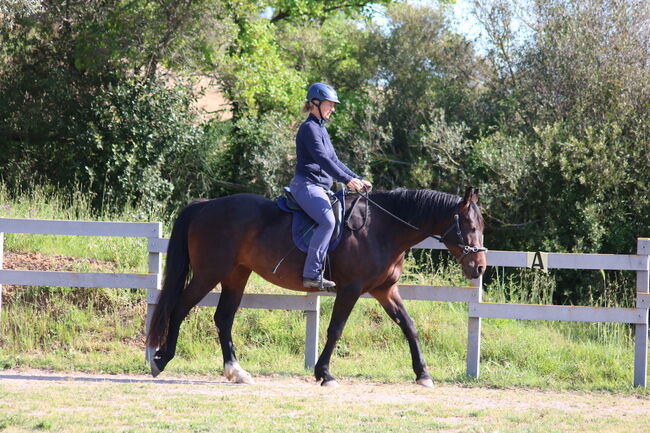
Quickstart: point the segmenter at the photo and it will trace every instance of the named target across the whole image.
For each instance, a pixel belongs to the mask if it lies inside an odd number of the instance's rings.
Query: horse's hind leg
[[[372,296],[376,298],[391,318],[402,330],[408,342],[410,349],[413,369],[416,375],[416,382],[426,387],[433,387],[433,383],[429,374],[427,368],[422,352],[418,337],[418,333],[414,323],[406,310],[395,284],[384,289],[382,288],[375,289],[370,292]]]
[[[250,384],[254,383],[252,377],[239,364],[236,357],[234,345],[232,339],[232,327],[235,315],[241,301],[247,281],[250,275],[251,270],[242,266],[238,266],[233,271],[230,276],[221,281],[221,285],[222,289],[218,306],[214,316],[215,324],[217,328],[224,361],[224,374],[228,380],[238,383],[245,383]]]
[[[171,316],[164,346],[157,351],[151,364],[152,374],[154,377],[161,373],[169,361],[174,357],[181,324],[192,308],[202,300],[205,295],[215,287],[218,282],[217,279],[199,278],[195,275],[184,290],[178,303],[175,307]]]

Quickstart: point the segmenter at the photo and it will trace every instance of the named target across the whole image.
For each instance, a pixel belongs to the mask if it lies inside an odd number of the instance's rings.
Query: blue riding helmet
[[[313,99],[324,100],[328,100],[336,103],[340,103],[338,98],[337,93],[334,88],[326,84],[322,83],[313,83],[309,88],[307,94],[307,100],[312,101]]]

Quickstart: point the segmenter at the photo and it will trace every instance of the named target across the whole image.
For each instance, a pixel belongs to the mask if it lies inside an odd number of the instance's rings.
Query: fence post
[[[645,308],[645,323],[635,325],[635,346],[634,369],[634,386],[646,387],[647,383],[647,361],[648,339],[648,300],[647,296],[650,291],[649,276],[649,266],[647,261],[645,271],[637,271],[636,284],[637,300],[636,304],[637,308]],[[639,238],[637,244],[637,254],[645,256],[647,259],[650,255],[650,238]],[[638,295],[646,295],[645,299]]]
[[[467,352],[467,376],[478,379],[480,372],[480,364],[481,322],[481,317],[476,317],[468,316],[468,329]],[[469,302],[468,308],[473,304],[481,302],[482,296],[482,276],[477,279],[472,279],[470,285],[476,289],[477,293],[476,303],[470,303]]]
[[[0,231],[0,270],[4,269],[3,268],[4,254],[4,233]],[[2,335],[2,284],[0,284],[0,335]]]
[[[145,330],[147,335],[148,335],[155,306],[156,305],[151,303],[152,299],[156,299],[157,291],[161,289],[162,271],[162,254],[158,251],[151,251],[151,247],[148,247],[148,273],[156,275],[156,288],[147,288],[147,313]],[[151,245],[150,239],[160,239],[162,236],[162,223],[159,222],[153,235],[148,240],[148,245]],[[153,350],[147,345],[145,351],[145,358],[146,362],[150,362],[155,354]]]
[[[315,308],[314,310],[306,311],[306,337],[305,360],[304,364],[306,369],[314,369],[318,356],[319,328],[320,306],[320,296],[314,293],[306,295],[314,298]]]

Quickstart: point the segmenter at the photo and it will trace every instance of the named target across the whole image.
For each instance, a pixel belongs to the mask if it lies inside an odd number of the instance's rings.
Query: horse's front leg
[[[423,357],[417,330],[413,321],[406,310],[396,285],[392,285],[385,289],[375,289],[370,292],[380,303],[391,318],[394,321],[399,325],[407,339],[410,349],[413,369],[416,375],[416,382],[421,385],[427,387],[433,387],[433,382],[428,372],[426,363]]]
[[[322,380],[321,386],[335,386],[338,384],[329,371],[329,365],[331,356],[342,333],[348,318],[352,310],[361,294],[361,288],[358,286],[347,286],[337,292],[337,295],[334,303],[332,315],[328,329],[326,343],[315,367],[315,374],[316,380]]]

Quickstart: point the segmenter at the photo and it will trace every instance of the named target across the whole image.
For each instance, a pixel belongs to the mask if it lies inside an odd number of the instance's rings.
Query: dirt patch
[[[21,270],[60,271],[73,271],[84,265],[88,266],[91,272],[109,272],[113,271],[117,268],[115,264],[111,262],[92,259],[71,257],[59,255],[47,255],[35,252],[4,252],[4,269]]]
[[[94,259],[70,257],[61,255],[47,255],[36,252],[22,252],[4,251],[4,263],[2,268],[12,270],[56,271],[59,272],[77,272],[84,268],[84,272],[116,272],[117,268],[116,263]],[[11,300],[11,294],[20,286],[8,285],[2,285],[2,294],[6,301]]]
[[[205,121],[212,118],[216,118],[223,121],[232,118],[231,106],[229,102],[225,97],[221,89],[210,80],[206,78],[202,78],[194,87],[194,92],[198,95],[198,99],[196,103],[197,107],[204,111],[201,120]]]
[[[6,394],[5,404],[0,398],[0,413],[4,410],[9,429],[15,424],[17,431],[33,431],[44,421],[58,431],[87,432],[89,426],[102,425],[105,431],[223,431],[284,433],[288,431],[335,432],[419,433],[432,431],[449,433],[510,432],[621,433],[646,433],[650,402],[648,398],[597,392],[564,392],[523,389],[492,389],[444,384],[436,384],[432,390],[408,383],[392,384],[373,383],[354,379],[342,380],[338,388],[322,388],[308,376],[257,376],[255,385],[233,385],[218,376],[183,376],[165,373],[156,379],[143,375],[112,375],[6,370],[0,372],[0,393]],[[142,424],[142,414],[150,420],[146,426]]]
[[[519,412],[534,410],[560,411],[588,415],[593,418],[604,418],[637,415],[641,413],[650,414],[650,400],[646,398],[595,392],[565,392],[522,389],[492,389],[436,384],[432,390],[412,384],[392,384],[374,383],[350,380],[342,380],[338,388],[323,388],[309,377],[255,376],[256,385],[236,385],[219,376],[195,376],[167,375],[156,379],[142,375],[110,375],[75,373],[56,373],[39,370],[2,370],[0,377],[8,385],[22,389],[39,388],[43,382],[118,383],[127,383],[162,386],[160,393],[188,393],[231,398],[235,395],[251,395],[270,399],[290,396],[308,400],[315,397],[324,402],[331,399],[339,403],[356,404],[361,401],[370,404],[430,404],[434,402],[463,410],[476,412],[507,408]]]

